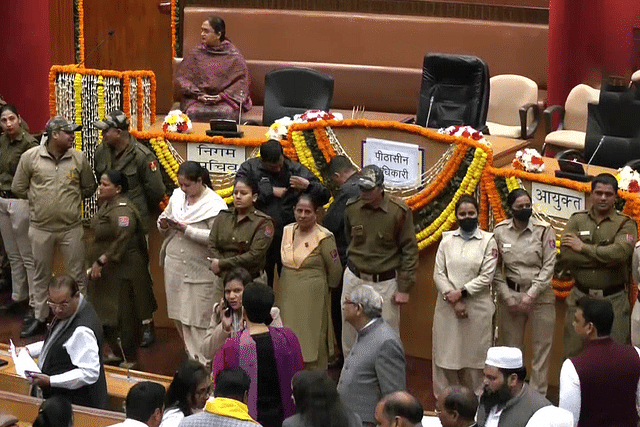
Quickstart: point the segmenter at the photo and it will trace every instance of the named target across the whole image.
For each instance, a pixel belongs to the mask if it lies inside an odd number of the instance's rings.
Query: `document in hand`
[[[26,371],[40,373],[41,371],[37,364],[30,355],[27,350],[23,348],[17,355],[16,353],[16,349],[14,344],[11,340],[10,343],[9,350],[13,360],[15,367],[16,374],[21,377],[27,379]]]

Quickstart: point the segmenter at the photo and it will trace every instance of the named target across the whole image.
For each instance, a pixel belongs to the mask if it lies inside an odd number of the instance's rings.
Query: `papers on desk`
[[[438,417],[436,416],[430,416],[424,415],[422,419],[422,423],[421,423],[423,427],[440,427],[442,426],[440,421]]]
[[[14,343],[10,341],[9,351],[13,360],[15,367],[16,374],[21,377],[26,379],[27,377],[24,371],[28,371],[40,373],[41,371],[35,362],[26,349],[22,349],[17,355],[16,350]]]

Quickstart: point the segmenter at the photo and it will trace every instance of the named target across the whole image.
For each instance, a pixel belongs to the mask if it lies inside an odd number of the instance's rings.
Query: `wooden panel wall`
[[[85,16],[85,38],[86,68],[121,70],[134,70],[143,69],[155,71],[157,81],[158,111],[165,112],[170,108],[172,96],[172,62],[170,24],[169,15],[163,14],[158,8],[159,0],[112,0],[107,2],[100,0],[84,0]],[[109,39],[92,55],[87,56],[99,42],[107,37],[110,29],[115,31],[113,37]],[[55,0],[59,1],[73,1],[71,0]]]
[[[64,65],[73,64],[75,60],[74,53],[74,33],[73,10],[73,0],[49,0],[49,8],[51,27],[52,65]]]
[[[548,23],[549,0],[464,0],[460,1],[440,0],[324,0],[183,0],[185,5],[194,6],[204,6],[248,8],[306,10],[356,12],[390,14],[413,15],[501,21],[544,24]]]

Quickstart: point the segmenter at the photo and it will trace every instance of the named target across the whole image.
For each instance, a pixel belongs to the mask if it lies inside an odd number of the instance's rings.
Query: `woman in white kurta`
[[[167,207],[158,219],[158,228],[165,238],[160,255],[160,261],[164,268],[165,286],[167,298],[168,317],[174,320],[178,331],[182,338],[188,355],[206,365],[210,362],[201,354],[200,347],[211,318],[214,303],[220,300],[222,293],[217,277],[210,269],[210,263],[207,258],[208,250],[207,246],[210,229],[214,219],[220,210],[228,208],[223,199],[204,182],[210,183],[207,172],[197,162],[187,161],[181,165],[178,171],[178,181],[181,187],[174,190]]]
[[[496,267],[498,251],[492,234],[481,230],[477,226],[477,204],[474,198],[464,194],[457,203],[455,210],[459,228],[453,231],[445,232],[437,252],[434,273],[434,282],[438,290],[433,325],[433,382],[436,399],[448,386],[463,385],[479,394],[482,389],[484,363],[487,351],[491,344],[492,318],[495,310],[490,288]]]

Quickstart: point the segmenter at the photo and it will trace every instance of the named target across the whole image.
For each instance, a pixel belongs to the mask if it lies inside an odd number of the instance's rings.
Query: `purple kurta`
[[[304,364],[300,345],[295,334],[289,328],[268,327],[273,346],[280,387],[280,393],[284,418],[291,416],[296,412],[292,397],[291,382],[294,374],[304,368]],[[247,328],[243,330],[234,337],[229,338],[217,353],[213,362],[213,376],[215,380],[217,373],[226,368],[239,367],[246,371],[251,379],[251,383],[248,395],[248,405],[249,413],[253,419],[257,419],[257,387],[258,369],[256,345]]]

